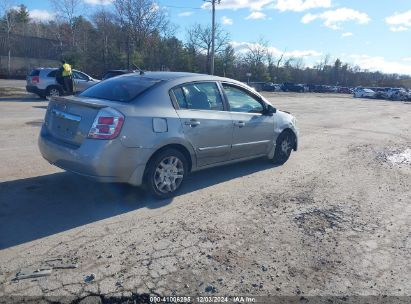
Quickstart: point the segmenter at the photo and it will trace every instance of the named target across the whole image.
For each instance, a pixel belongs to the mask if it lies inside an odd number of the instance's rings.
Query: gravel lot
[[[25,89],[26,84],[26,80],[21,80],[5,79],[1,79],[0,82],[0,88],[10,88]]]
[[[155,201],[130,186],[99,184],[62,171],[48,164],[39,154],[36,142],[47,102],[33,99],[24,101],[1,98],[0,106],[0,295],[41,295],[80,298],[94,294],[136,296],[144,294],[230,296],[241,295],[273,295],[306,297],[334,295],[347,297],[377,295],[398,296],[408,304],[411,298],[411,189],[411,104],[353,98],[344,95],[267,93],[266,95],[277,108],[289,111],[297,117],[301,134],[299,149],[284,166],[274,167],[264,159],[194,173],[187,181],[181,195],[171,200]],[[20,270],[37,269],[50,265],[50,258],[67,265],[78,264],[78,269],[54,269],[50,276],[35,279],[13,280]]]

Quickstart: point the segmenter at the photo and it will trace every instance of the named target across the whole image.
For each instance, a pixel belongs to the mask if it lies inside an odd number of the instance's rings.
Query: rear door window
[[[40,70],[36,69],[34,69],[34,71],[33,69],[29,75],[30,76],[39,76],[40,72]]]
[[[210,110],[223,111],[224,109],[223,103],[220,92],[216,83],[214,82],[205,82],[203,83],[192,83],[183,85],[173,89],[172,90],[180,109]]]
[[[54,70],[50,72],[47,76],[47,77],[51,77],[55,78],[56,76],[57,70]]]

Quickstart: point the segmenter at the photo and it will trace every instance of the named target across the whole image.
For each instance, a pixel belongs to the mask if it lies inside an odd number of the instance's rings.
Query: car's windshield
[[[150,88],[162,80],[148,78],[144,77],[130,76],[126,76],[124,77],[116,78],[112,78],[91,87],[80,94],[80,96],[92,98],[104,99],[109,100],[121,102],[130,102],[143,92]]]

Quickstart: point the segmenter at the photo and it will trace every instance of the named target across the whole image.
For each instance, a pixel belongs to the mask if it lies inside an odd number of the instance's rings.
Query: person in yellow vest
[[[62,74],[65,90],[66,90],[68,94],[73,94],[73,85],[72,72],[71,65],[62,60]]]

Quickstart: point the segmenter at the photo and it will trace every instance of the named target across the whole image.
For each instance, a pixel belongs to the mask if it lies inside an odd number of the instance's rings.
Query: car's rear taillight
[[[124,120],[124,116],[118,111],[111,108],[105,108],[100,110],[97,115],[89,132],[88,138],[97,139],[113,139],[117,137],[121,130]]]
[[[40,77],[38,76],[33,76],[32,79],[32,83],[39,83],[40,81]]]

